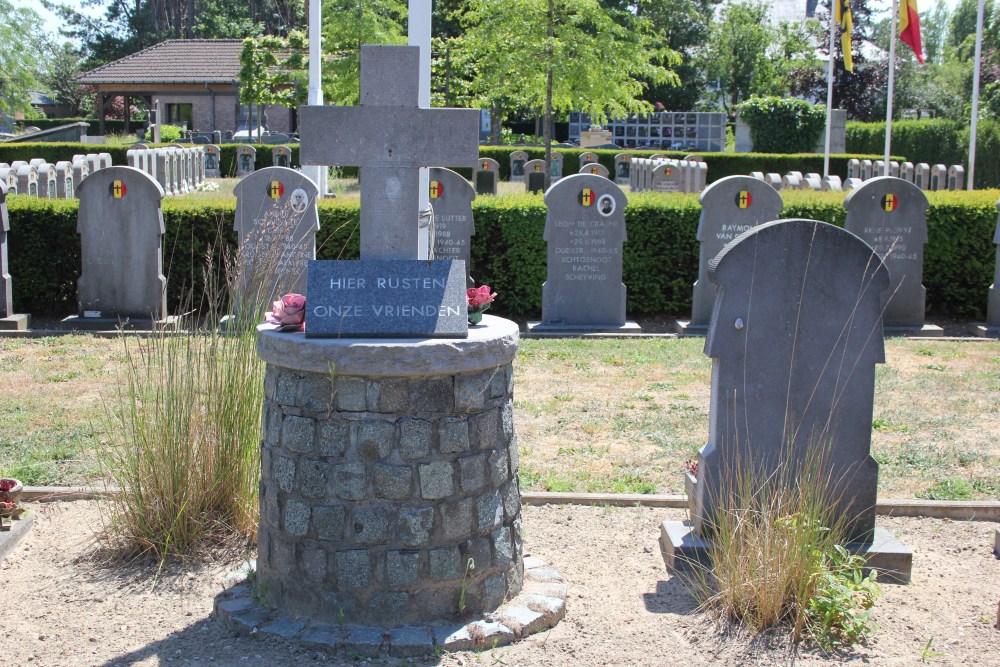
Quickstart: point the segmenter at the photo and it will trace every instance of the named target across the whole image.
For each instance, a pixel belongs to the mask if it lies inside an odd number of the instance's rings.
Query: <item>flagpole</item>
[[[889,176],[890,170],[890,158],[891,136],[892,117],[893,113],[895,56],[898,24],[898,4],[897,0],[893,0],[892,5],[891,30],[890,34],[887,108],[885,136],[884,165],[884,174]]]
[[[323,104],[322,81],[322,47],[322,0],[310,0],[308,10],[309,61],[307,105],[317,106]],[[327,184],[327,166],[321,165],[302,167],[303,173],[315,183],[318,189],[318,197],[322,198],[326,196]]]
[[[825,179],[830,175],[829,169],[831,146],[832,122],[832,111],[834,80],[835,38],[837,28],[837,23],[834,10],[836,0],[831,0],[830,5],[830,29],[829,48],[828,81],[826,119],[824,161],[823,175]]]
[[[979,0],[978,5],[973,83],[973,92],[971,114],[970,141],[967,187],[969,191],[974,190],[974,179],[976,152],[979,96],[981,60],[982,56],[982,41],[984,25],[984,10],[985,0]]]

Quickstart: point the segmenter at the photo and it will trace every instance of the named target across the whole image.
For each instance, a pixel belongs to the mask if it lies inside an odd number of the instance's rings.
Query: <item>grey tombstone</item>
[[[801,175],[794,172],[790,172],[782,177],[782,189],[791,190],[799,190],[803,189],[803,184]]]
[[[709,264],[727,244],[745,232],[761,224],[779,219],[783,201],[778,192],[764,182],[747,176],[735,175],[723,178],[709,185],[699,198],[702,208],[696,237],[700,245],[698,278],[693,287],[691,320],[677,320],[676,326],[678,333],[688,335],[704,335],[708,329],[716,296],[715,286],[709,279]]]
[[[8,190],[6,183],[0,180],[0,330],[27,330],[29,323],[29,315],[13,313],[12,286],[11,276],[8,271],[8,257],[7,236],[9,229],[9,222],[6,201]]]
[[[593,162],[581,165],[579,174],[588,174],[609,179],[610,176],[609,171],[604,165],[597,162]]]
[[[783,185],[782,177],[776,173],[768,173],[765,178],[766,182],[774,189],[779,192],[782,189]]]
[[[18,194],[17,185],[18,187],[16,170],[9,167],[0,168],[0,182],[3,182],[7,187],[7,194],[12,195]]]
[[[926,163],[920,163],[916,165],[915,169],[913,182],[915,186],[922,190],[930,190],[930,166]]]
[[[364,46],[361,50],[361,107],[306,106],[300,109],[302,137],[323,137],[300,145],[300,161],[304,164],[340,164],[360,167],[361,189],[361,259],[418,259],[420,230],[418,226],[420,187],[419,168],[436,166],[455,167],[474,167],[478,158],[479,111],[473,109],[422,108],[418,106],[419,48],[407,46]]]
[[[993,241],[997,246],[995,261],[995,270],[993,284],[989,287],[987,310],[987,318],[985,323],[972,325],[972,331],[976,336],[996,338],[1000,336],[1000,215],[998,215],[997,225]],[[996,207],[1000,213],[1000,199],[997,200]]]
[[[40,198],[53,199],[58,199],[58,190],[56,170],[55,165],[48,163],[44,163],[39,166],[37,171],[38,179],[38,195]]]
[[[900,170],[899,177],[909,182],[914,182],[914,166],[912,162],[907,161],[900,164]]]
[[[941,336],[943,332],[939,327],[924,324],[925,290],[922,284],[923,260],[923,248],[927,241],[926,213],[929,205],[926,195],[912,184],[899,178],[879,177],[867,181],[846,196],[844,202],[846,213],[845,229],[857,235],[874,249],[884,261],[890,273],[891,279],[885,298],[887,302],[883,318],[887,334],[899,335]]]
[[[929,190],[934,191],[939,191],[946,188],[947,172],[947,167],[943,164],[936,164],[931,167]]]
[[[41,169],[44,165],[48,164],[47,160],[40,158],[36,158],[29,161],[30,166],[34,167],[41,174]]]
[[[112,156],[108,153],[98,153],[98,160],[101,168],[108,168],[113,166],[113,160]]]
[[[141,142],[136,142],[130,145],[132,149],[143,150],[147,150],[150,148],[147,143]]]
[[[72,162],[73,176],[74,192],[78,191],[81,183],[89,174],[89,165],[84,156],[74,156]]]
[[[562,178],[564,173],[564,156],[560,153],[553,151],[551,154],[551,166],[550,173],[552,182],[556,182]]]
[[[861,169],[859,178],[863,181],[869,180],[873,175],[873,164],[872,160],[868,159],[861,160]]]
[[[888,175],[885,169],[885,165],[884,161],[880,160],[873,163],[872,176],[874,178]]]
[[[848,162],[847,178],[859,178],[861,171],[861,162],[857,159],[850,159]]]
[[[763,172],[758,171],[754,171],[750,173],[750,177],[763,181],[765,181],[765,178]]]
[[[857,188],[861,186],[864,182],[859,178],[850,178],[845,181],[843,188],[844,191],[849,191]]]
[[[164,192],[164,196],[171,196],[175,194],[173,190],[173,182],[171,172],[172,161],[166,149],[156,149],[155,156],[155,164],[156,180],[159,184]]]
[[[139,161],[139,157],[140,151],[133,148],[126,151],[127,166],[138,169],[143,170]]]
[[[288,146],[282,145],[277,145],[272,150],[272,162],[273,166],[291,168],[292,151]]]
[[[838,192],[843,191],[843,185],[839,176],[835,175],[830,175],[823,178],[822,183],[822,191],[834,191]]]
[[[814,191],[820,191],[824,189],[822,179],[817,175],[810,174],[805,176],[804,182],[805,188]]]
[[[239,239],[239,254],[243,284],[246,289],[252,276],[274,276],[272,284],[263,287],[269,293],[260,295],[266,304],[286,293],[305,294],[307,261],[315,259],[316,236],[319,226],[316,185],[301,172],[286,167],[270,167],[255,171],[238,182],[234,189],[237,205],[234,227]]]
[[[702,192],[707,186],[708,166],[706,162],[700,159],[694,164],[694,168],[696,177],[695,182],[696,182],[695,189],[696,192]]]
[[[649,175],[650,182],[648,188],[655,192],[686,192],[686,185],[685,176],[676,161],[670,161],[661,163],[654,167]]]
[[[544,197],[548,208],[544,236],[547,246],[547,278],[542,288],[542,322],[529,322],[529,331],[539,333],[554,332],[639,331],[636,323],[626,321],[626,288],[622,281],[622,247],[627,238],[624,214],[627,200],[621,188],[605,177],[591,174],[576,174],[565,178],[550,187]]]
[[[476,198],[476,191],[463,176],[453,171],[445,168],[434,167],[429,170],[430,188],[430,201],[434,209],[434,259],[463,260],[465,267],[467,287],[474,287],[475,283],[471,274],[471,237],[475,235],[475,226],[471,202]]]
[[[953,165],[948,168],[947,189],[952,191],[963,190],[965,182],[965,170],[963,166],[959,165]]]
[[[585,151],[579,155],[579,164],[581,168],[589,164],[598,163],[599,161],[597,154],[595,152]],[[591,173],[589,172],[585,172],[581,169],[579,173]]]
[[[543,193],[545,190],[545,161],[540,159],[533,159],[525,163],[523,168],[525,188],[525,191],[529,193]]]
[[[475,190],[477,194],[489,194],[493,195],[497,194],[497,185],[499,178],[499,163],[493,159],[480,157],[474,170],[473,175],[473,181],[475,185]]]
[[[627,153],[619,153],[614,156],[615,178],[615,182],[622,185],[631,183],[631,176],[630,172],[631,164],[631,156]]]
[[[899,163],[896,161],[890,161],[889,166],[889,171],[888,176],[899,177],[900,167]]]
[[[61,161],[56,163],[57,193],[57,197],[61,199],[72,199],[75,195],[72,164],[67,161]]]
[[[524,166],[529,158],[528,154],[522,150],[517,150],[510,153],[509,159],[510,171],[510,182],[523,182],[524,178]]]
[[[164,191],[148,174],[129,167],[107,167],[90,174],[81,184],[77,193],[80,200],[77,225],[81,246],[81,275],[78,281],[79,314],[63,321],[64,326],[72,328],[114,328],[122,320],[131,326],[146,328],[166,318],[166,280],[162,273],[162,241],[164,230],[161,203]]]
[[[206,178],[221,178],[220,161],[221,149],[217,145],[209,144],[204,147],[204,172]]]
[[[708,442],[699,453],[697,476],[693,484],[692,526],[670,521],[661,526],[663,554],[669,568],[678,566],[677,557],[701,559],[713,534],[715,516],[737,508],[739,477],[748,478],[751,485],[767,484],[778,474],[793,479],[809,466],[820,480],[829,480],[828,497],[835,518],[843,521],[850,551],[859,553],[891,580],[908,582],[912,563],[912,552],[875,524],[878,464],[870,453],[876,365],[884,362],[880,293],[890,282],[889,271],[874,251],[858,237],[832,224],[809,220],[782,220],[759,225],[734,240],[712,261],[709,277],[717,286],[717,299],[704,349],[713,362]]]
[[[241,178],[247,176],[255,170],[256,150],[253,146],[247,145],[242,145],[237,148],[236,155],[237,168],[236,169],[236,177]]]
[[[174,160],[173,164],[174,174],[175,190],[180,194],[186,194],[190,192],[190,187],[188,165],[184,148],[172,148]]]
[[[98,154],[89,153],[84,157],[87,161],[88,165],[89,173],[94,173],[102,168],[101,162]]]
[[[27,164],[23,164],[17,168],[17,189],[18,193],[36,197],[38,196],[38,177],[36,169]]]

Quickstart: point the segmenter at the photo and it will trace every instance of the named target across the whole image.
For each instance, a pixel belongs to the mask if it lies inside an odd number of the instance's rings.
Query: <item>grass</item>
[[[583,492],[683,493],[684,460],[694,458],[707,437],[711,362],[702,352],[704,341],[699,339],[609,340],[522,340],[515,361],[515,420],[520,445],[522,489]],[[1000,343],[890,339],[886,344],[887,363],[877,368],[872,452],[880,464],[879,489],[880,497],[915,498],[942,480],[955,478],[971,485],[967,499],[1000,499],[1000,369]],[[113,389],[124,358],[119,342],[80,336],[43,339],[0,339],[0,382],[7,390],[0,406],[0,474],[17,476],[30,484],[81,484],[98,478],[96,444],[107,437],[101,395]],[[948,366],[944,372],[923,368],[930,359]]]

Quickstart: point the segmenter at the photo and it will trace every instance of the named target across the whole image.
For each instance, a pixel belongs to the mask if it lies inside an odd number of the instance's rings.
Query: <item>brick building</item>
[[[104,135],[104,123],[106,106],[116,97],[125,96],[134,103],[154,111],[159,123],[183,126],[192,131],[234,131],[256,128],[256,109],[239,103],[239,77],[242,39],[189,39],[166,41],[84,73],[75,79],[78,83],[95,87],[98,93],[98,117],[100,121],[100,134]],[[269,105],[265,110],[267,120],[265,128],[273,132],[289,133],[296,129],[295,110]],[[130,131],[128,113],[129,105],[125,105],[126,115],[126,131]]]

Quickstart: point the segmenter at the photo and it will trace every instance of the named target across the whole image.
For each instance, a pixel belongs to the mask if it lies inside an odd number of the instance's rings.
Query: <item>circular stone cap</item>
[[[513,321],[484,314],[481,325],[469,326],[469,338],[345,338],[341,339],[307,338],[304,333],[292,333],[263,329],[258,330],[257,353],[266,363],[288,369],[316,373],[328,373],[332,371],[344,376],[419,376],[468,372],[510,364],[516,353],[520,330]]]

